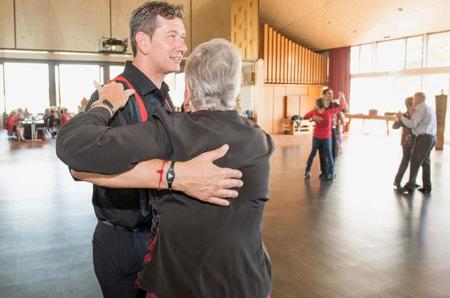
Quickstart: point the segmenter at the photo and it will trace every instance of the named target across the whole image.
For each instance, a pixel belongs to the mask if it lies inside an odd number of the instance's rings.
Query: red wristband
[[[158,175],[159,173],[159,178],[158,189],[161,189],[161,185],[163,177],[164,171],[164,165],[165,167],[166,160],[163,160],[162,166],[160,170],[157,170]]]

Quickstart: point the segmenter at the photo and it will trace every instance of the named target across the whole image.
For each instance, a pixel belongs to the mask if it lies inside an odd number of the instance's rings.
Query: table
[[[350,127],[351,120],[354,119],[362,119],[363,121],[363,127],[364,129],[365,120],[382,120],[386,121],[387,136],[388,135],[390,134],[390,130],[389,121],[396,121],[397,119],[396,115],[385,115],[383,116],[379,115],[375,115],[355,114],[345,114],[346,118],[349,119],[349,125]]]
[[[24,120],[26,121],[21,121],[20,123],[24,128],[24,138],[26,139],[37,140],[37,133],[36,128],[39,127],[44,127],[45,125],[44,121],[30,121]]]

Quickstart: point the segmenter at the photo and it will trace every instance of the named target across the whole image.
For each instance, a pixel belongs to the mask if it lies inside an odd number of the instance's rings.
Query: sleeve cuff
[[[100,118],[103,120],[105,120],[106,123],[110,120],[111,116],[110,112],[106,107],[98,106],[99,107],[95,107],[86,112],[90,114]]]

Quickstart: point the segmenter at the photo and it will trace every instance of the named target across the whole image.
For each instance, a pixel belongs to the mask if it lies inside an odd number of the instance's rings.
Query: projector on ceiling
[[[99,46],[99,52],[106,53],[125,53],[127,49],[128,44],[128,40],[127,38],[122,40],[120,39],[103,37],[100,39]]]

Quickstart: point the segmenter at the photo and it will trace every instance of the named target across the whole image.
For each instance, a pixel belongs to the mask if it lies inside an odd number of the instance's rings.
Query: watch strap
[[[172,191],[172,185],[175,178],[175,174],[174,167],[175,161],[171,161],[170,165],[167,171],[166,178],[168,186],[168,190],[171,191]]]

